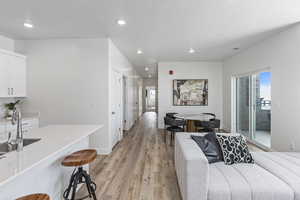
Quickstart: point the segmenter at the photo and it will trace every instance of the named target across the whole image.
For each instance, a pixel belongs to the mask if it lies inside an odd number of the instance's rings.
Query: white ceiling
[[[129,59],[141,75],[146,76],[144,66],[149,66],[153,72],[156,61],[188,61],[221,60],[232,55],[273,34],[300,20],[300,0],[294,0],[105,0],[20,0],[1,0],[0,13],[0,32],[15,39],[32,39],[88,37],[110,37],[114,42]],[[24,29],[23,24],[26,19],[31,19],[35,26],[33,30]],[[121,27],[115,23],[120,18],[127,20],[127,26]],[[186,53],[191,46],[196,50],[195,54]],[[138,48],[142,49],[145,54],[139,55],[135,54]],[[233,47],[240,47],[239,51],[234,51]]]

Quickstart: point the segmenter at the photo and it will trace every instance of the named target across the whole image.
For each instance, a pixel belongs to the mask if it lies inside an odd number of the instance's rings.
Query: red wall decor
[[[173,70],[169,70],[169,75],[173,75],[174,74]]]

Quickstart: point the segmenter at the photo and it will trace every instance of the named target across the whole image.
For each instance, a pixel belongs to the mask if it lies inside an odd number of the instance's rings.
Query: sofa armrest
[[[177,133],[175,141],[175,165],[178,182],[183,200],[207,200],[208,187],[209,171],[209,164],[207,159],[202,151],[195,142],[191,139],[190,135],[196,135],[198,134],[182,133]]]

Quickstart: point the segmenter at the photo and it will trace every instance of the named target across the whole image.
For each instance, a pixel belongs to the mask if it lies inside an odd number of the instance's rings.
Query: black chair
[[[212,113],[202,113],[202,114],[211,116],[214,117],[210,120],[212,120],[216,119],[216,115]]]
[[[218,119],[212,119],[208,121],[195,121],[195,125],[198,131],[201,132],[215,132],[216,129],[220,129],[220,120]]]
[[[170,113],[166,113],[166,117],[165,118],[168,117],[173,119],[177,119],[175,118],[177,117],[173,116],[179,113],[171,112]],[[164,119],[165,123],[164,124],[164,128],[165,130],[171,125],[166,124],[166,120]]]
[[[177,118],[173,115],[175,115],[179,113],[172,112],[170,113],[166,113],[166,117],[169,117],[175,119]]]
[[[171,144],[172,146],[175,137],[175,133],[178,132],[183,132],[184,130],[185,124],[186,124],[185,120],[180,119],[176,119],[169,117],[165,117],[164,120],[166,129],[165,130],[165,131],[169,131],[171,134],[170,146]],[[167,132],[165,132],[165,136],[164,138],[166,144],[166,136]]]

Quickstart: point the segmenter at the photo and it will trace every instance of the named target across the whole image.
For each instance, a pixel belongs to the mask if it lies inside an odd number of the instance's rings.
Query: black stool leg
[[[64,199],[67,199],[68,198],[71,191],[72,186],[74,181],[75,175],[78,173],[75,173],[76,169],[75,168],[71,176],[69,184],[63,195]]]
[[[87,196],[80,198],[80,200],[84,199],[88,197],[90,198],[93,197],[93,200],[97,200],[95,192],[96,190],[96,184],[93,182],[92,182],[90,177],[88,173],[84,170],[83,169],[81,165],[77,170],[75,169],[72,174],[71,177],[70,182],[68,186],[63,195],[63,196],[65,200],[76,200],[75,198],[76,195],[77,185],[82,183],[86,184],[87,189],[89,194]],[[71,194],[71,198],[69,199],[69,198],[70,192]],[[71,192],[72,191],[72,194]]]
[[[75,200],[76,193],[77,187],[78,182],[79,184],[80,174],[78,173],[76,173],[73,183],[72,189],[72,193],[71,200]]]
[[[93,199],[93,200],[97,200],[95,192],[96,190],[96,185],[91,179],[89,175],[86,171],[83,171],[83,175],[85,179],[87,189],[89,193],[89,197],[91,197],[92,195]]]

